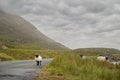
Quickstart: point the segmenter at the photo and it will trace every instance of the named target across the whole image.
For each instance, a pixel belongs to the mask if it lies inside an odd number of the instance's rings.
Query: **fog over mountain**
[[[74,49],[75,48],[95,47],[102,47],[115,48],[120,49],[120,22],[120,0],[28,0],[0,0],[0,6],[8,11],[11,11],[11,13],[15,13],[20,15],[37,27],[38,29],[46,35],[55,40],[69,47]]]
[[[37,49],[54,49],[52,50],[56,49],[60,50],[63,49],[61,50],[65,49],[69,49],[68,48],[59,43],[58,43],[51,39],[46,36],[42,33],[35,27],[30,23],[25,20],[21,17],[17,15],[8,13],[9,12],[5,12],[2,10],[0,10],[0,48],[4,45],[10,48],[22,48],[26,49],[24,48]]]

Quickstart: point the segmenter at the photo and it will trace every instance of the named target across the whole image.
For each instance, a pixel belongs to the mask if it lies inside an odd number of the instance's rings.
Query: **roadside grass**
[[[86,59],[82,60],[83,59],[80,59],[78,54],[72,53],[68,54],[64,53],[65,54],[61,54],[56,57],[52,62],[43,68],[42,67],[42,72],[39,74],[43,75],[38,77],[40,78],[37,80],[120,80],[120,65],[116,65],[108,64],[110,63],[104,61],[104,62],[99,61],[94,57],[90,57]]]
[[[40,73],[40,76],[36,77],[39,80],[120,80],[120,65],[114,65],[110,64],[107,62],[103,62],[96,60],[96,57],[92,56],[90,56],[86,59],[80,59],[79,54],[80,53],[75,53],[71,51],[52,50],[37,50],[19,49],[8,49],[4,50],[0,50],[0,59],[2,59],[2,61],[13,60],[23,60],[34,59],[35,54],[39,54],[44,58],[54,58],[54,60],[43,68],[42,69]],[[114,55],[120,57],[120,55],[118,54]]]
[[[13,58],[12,57],[7,55],[3,53],[0,53],[0,61],[6,61],[13,60]]]
[[[31,60],[32,58],[33,60],[36,54],[40,54],[43,58],[52,58],[62,53],[63,52],[65,51],[55,50],[35,50],[21,49],[9,49],[3,50],[4,49],[0,50],[0,53],[4,53],[6,55],[10,56],[15,60],[29,60],[30,59]]]
[[[39,80],[120,80],[120,65],[114,65],[110,64],[107,62],[103,62],[96,60],[96,57],[92,56],[90,56],[86,59],[80,59],[79,54],[78,52],[78,54],[71,51],[52,50],[37,50],[19,49],[8,49],[4,50],[0,50],[0,59],[4,60],[2,61],[11,60],[23,60],[34,59],[35,54],[39,54],[44,58],[54,58],[54,60],[43,68],[42,69],[40,73],[40,76],[36,77]],[[120,56],[119,54],[116,54],[116,56]]]

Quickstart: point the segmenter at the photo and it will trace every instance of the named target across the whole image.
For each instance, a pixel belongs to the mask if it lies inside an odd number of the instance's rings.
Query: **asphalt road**
[[[34,78],[32,77],[36,75],[35,72],[40,70],[40,68],[44,66],[46,64],[52,60],[53,59],[43,59],[42,66],[36,66],[36,62],[34,60],[30,60],[16,61],[1,62],[0,63],[0,80],[31,80]]]

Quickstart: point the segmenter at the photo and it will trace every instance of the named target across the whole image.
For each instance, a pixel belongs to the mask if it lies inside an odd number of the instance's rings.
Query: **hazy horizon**
[[[0,0],[0,8],[7,10],[9,12],[17,14],[21,16],[34,25],[43,33],[52,39],[63,44],[64,45],[72,49],[81,48],[91,48],[95,47],[99,48],[100,47],[113,48],[120,49],[120,45],[119,47],[120,41],[120,1],[118,0],[99,0],[101,1],[95,0],[49,0],[18,0]]]

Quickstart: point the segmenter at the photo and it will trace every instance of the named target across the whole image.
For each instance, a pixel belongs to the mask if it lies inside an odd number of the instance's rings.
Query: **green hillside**
[[[115,49],[111,48],[81,48],[73,50],[73,52],[85,55],[93,55],[106,54],[120,54],[120,50]]]
[[[2,10],[0,10],[0,46],[4,45],[8,47],[9,48],[18,48],[33,49],[61,49],[59,50],[63,49],[61,50],[65,49],[69,49],[68,48],[61,44],[56,42],[53,40],[47,37],[43,34],[36,28],[31,24],[25,20],[21,17],[17,15],[15,15],[5,12]]]

